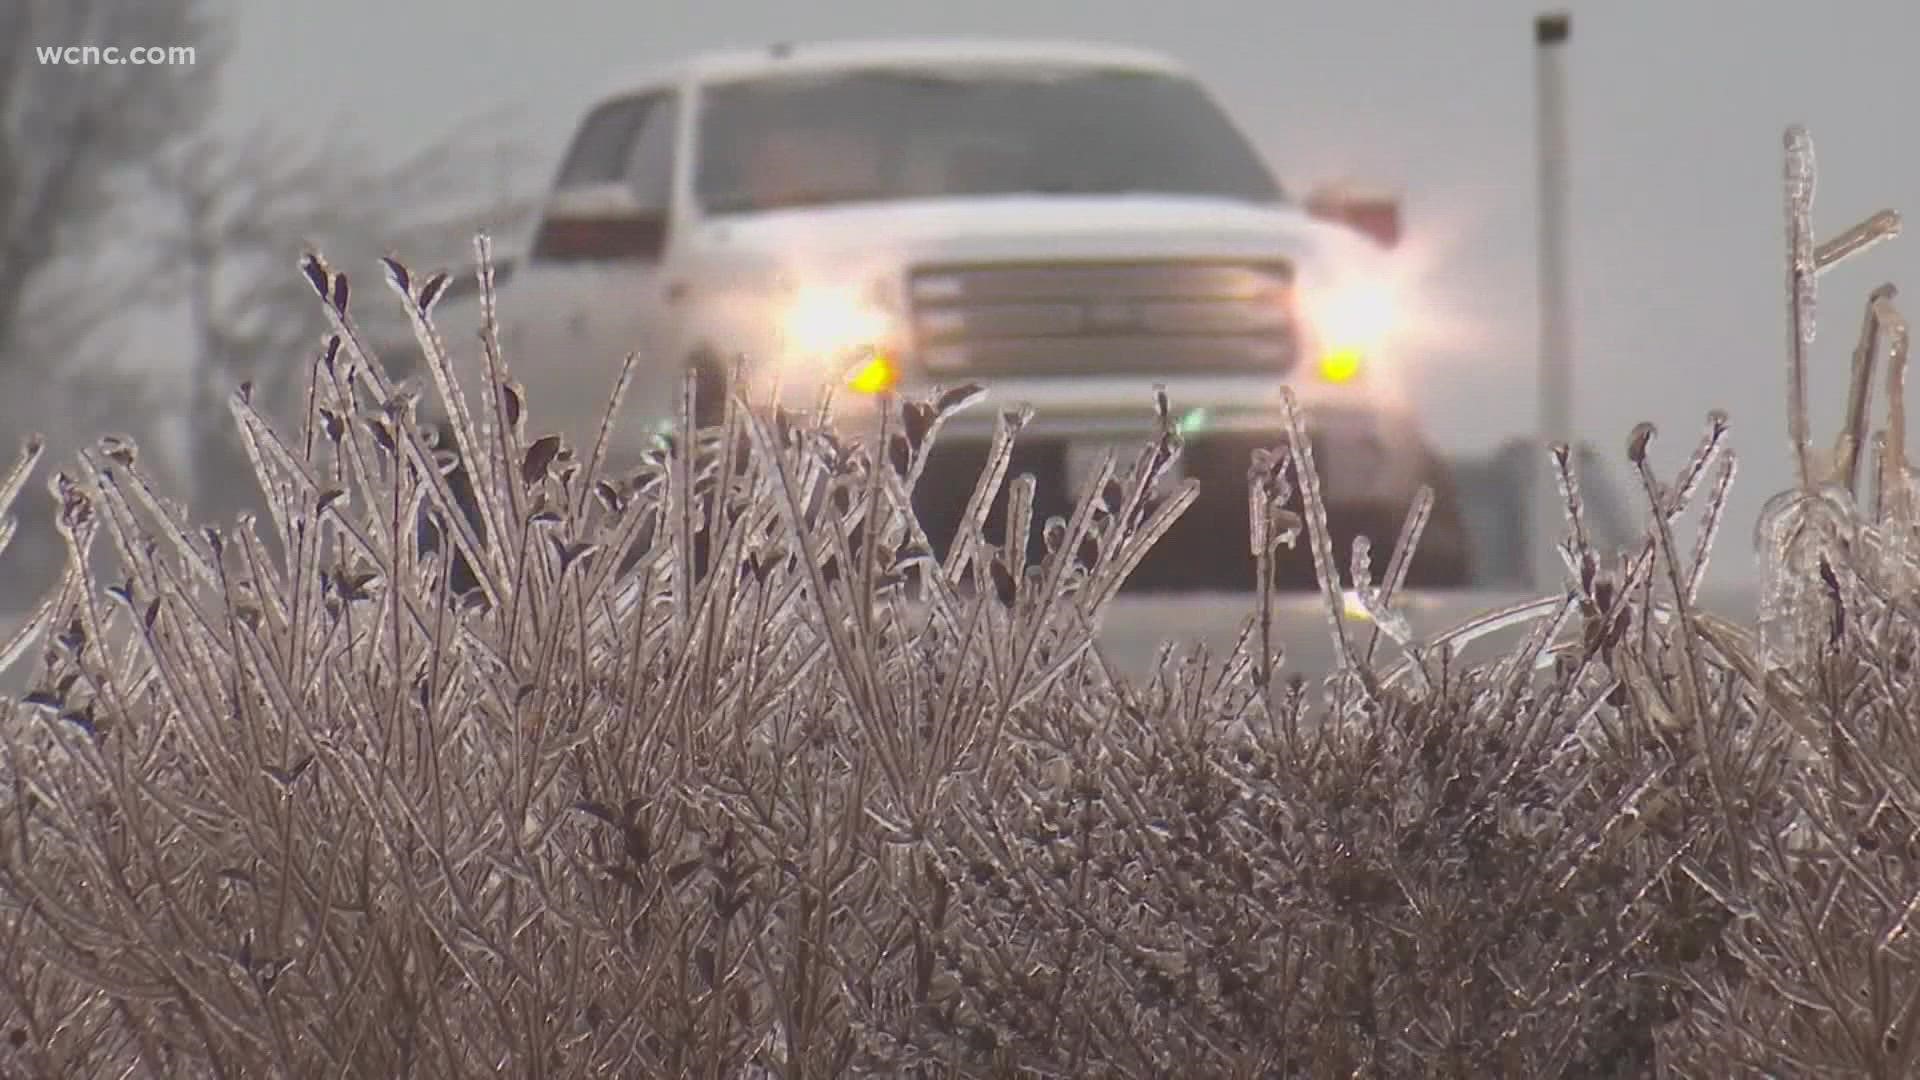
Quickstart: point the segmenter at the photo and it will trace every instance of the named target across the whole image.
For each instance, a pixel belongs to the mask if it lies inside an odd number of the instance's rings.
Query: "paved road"
[[[1245,620],[1255,611],[1252,593],[1172,596],[1124,596],[1116,600],[1102,633],[1102,650],[1116,669],[1138,678],[1149,674],[1161,642],[1169,640],[1184,644],[1206,643],[1214,656],[1223,656],[1233,645]],[[1333,669],[1335,649],[1325,614],[1325,603],[1317,594],[1289,594],[1276,600],[1275,636],[1286,646],[1286,670],[1314,677]],[[1404,610],[1416,639],[1424,641],[1480,615],[1537,598],[1535,593],[1464,591],[1408,594]],[[1702,598],[1704,608],[1744,622],[1752,619],[1757,595],[1748,589],[1709,591]],[[1462,661],[1481,662],[1501,655],[1526,632],[1524,628],[1490,636],[1461,656]],[[1397,647],[1383,637],[1376,658],[1402,656]],[[1348,624],[1364,630],[1366,623]]]
[[[1127,595],[1116,600],[1101,631],[1101,649],[1115,669],[1139,680],[1150,675],[1153,661],[1164,640],[1184,647],[1204,642],[1215,657],[1224,656],[1233,644],[1244,621],[1254,612],[1252,593],[1225,594]],[[1314,677],[1331,670],[1335,651],[1318,594],[1289,594],[1276,599],[1275,634],[1286,650],[1286,670]],[[1529,593],[1466,591],[1451,593],[1416,593],[1408,595],[1404,610],[1415,636],[1423,641],[1486,612],[1535,598]],[[1746,623],[1753,619],[1756,595],[1749,590],[1723,590],[1703,596],[1705,608]],[[1469,663],[1497,657],[1523,630],[1491,636],[1461,657]],[[18,669],[0,676],[0,693],[20,692],[29,658]],[[11,635],[21,616],[0,616],[0,641]],[[1376,656],[1398,658],[1399,650],[1384,638]],[[1348,624],[1364,631],[1364,622]]]
[[[1229,649],[1253,606],[1252,593],[1200,594],[1134,594],[1121,597],[1110,610],[1102,634],[1102,649],[1118,669],[1136,677],[1147,675],[1161,642],[1207,643],[1216,656]],[[1492,587],[1505,580],[1489,569],[1525,565],[1524,520],[1516,517],[1521,505],[1511,493],[1526,489],[1521,478],[1539,465],[1525,445],[1516,442],[1483,459],[1455,461],[1456,479],[1474,531],[1473,546],[1479,553],[1476,579]],[[1286,651],[1288,670],[1312,676],[1331,670],[1334,650],[1318,594],[1290,594],[1279,599],[1275,622],[1277,634]],[[1483,613],[1534,597],[1504,589],[1483,588],[1467,592],[1410,594],[1404,607],[1415,636],[1422,640]],[[1626,504],[1612,490],[1604,463],[1587,447],[1582,447],[1581,473],[1588,498],[1589,525],[1602,547],[1620,547],[1633,532]],[[1705,597],[1708,608],[1747,622],[1756,608],[1751,592],[1732,592]],[[1514,635],[1493,639],[1463,659],[1488,658]],[[17,690],[23,680],[19,671],[0,674],[0,693]],[[0,613],[0,642],[17,626],[21,616]],[[1376,656],[1398,657],[1398,648],[1385,641]]]

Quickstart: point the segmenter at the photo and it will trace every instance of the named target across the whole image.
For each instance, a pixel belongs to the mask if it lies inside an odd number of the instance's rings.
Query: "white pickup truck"
[[[502,348],[528,395],[531,425],[589,445],[625,355],[642,354],[617,451],[637,456],[673,418],[687,367],[701,373],[701,400],[717,410],[731,359],[744,354],[756,392],[777,374],[791,405],[812,407],[823,379],[845,379],[842,408],[851,423],[879,391],[981,382],[1000,406],[1029,402],[1036,412],[1014,466],[1041,479],[1037,516],[1062,511],[1083,468],[1106,444],[1137,444],[1153,432],[1152,384],[1165,384],[1187,436],[1184,469],[1203,480],[1202,497],[1138,578],[1159,585],[1248,583],[1244,490],[1249,452],[1281,437],[1280,387],[1292,386],[1308,415],[1344,561],[1347,537],[1364,530],[1384,555],[1419,483],[1433,483],[1441,497],[1411,580],[1428,586],[1464,584],[1469,557],[1451,486],[1412,414],[1392,323],[1396,204],[1292,199],[1209,93],[1171,59],[1134,49],[1057,43],[962,40],[795,45],[707,55],[618,83],[586,112],[527,236],[501,238],[522,254],[498,270]],[[979,407],[945,425],[919,495],[930,536],[953,528],[985,448],[995,408]],[[441,300],[436,321],[476,379],[478,313],[470,284]],[[404,368],[409,346],[396,339],[383,353]]]

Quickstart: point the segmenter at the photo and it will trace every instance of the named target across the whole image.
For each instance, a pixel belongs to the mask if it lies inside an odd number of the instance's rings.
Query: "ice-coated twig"
[[[1335,650],[1336,672],[1356,673],[1353,651],[1346,635],[1345,608],[1324,500],[1320,489],[1311,446],[1295,395],[1291,387],[1282,387],[1281,397],[1294,457],[1296,478],[1300,486],[1313,558],[1324,602],[1328,628]],[[1377,690],[1370,672],[1357,671],[1370,697]]]
[[[1880,309],[1897,297],[1896,287],[1889,283],[1880,285],[1871,293],[1865,306],[1859,339],[1853,354],[1845,426],[1836,441],[1834,460],[1835,479],[1846,488],[1857,506],[1860,502],[1860,464],[1867,447],[1872,379],[1878,356],[1881,330]]]
[[[1560,547],[1563,561],[1572,575],[1584,582],[1585,576],[1581,563],[1593,550],[1585,521],[1584,504],[1572,462],[1571,448],[1566,443],[1555,443],[1549,448],[1557,486],[1560,493],[1569,528],[1569,534]]]
[[[1097,623],[1100,614],[1147,555],[1197,499],[1200,491],[1199,480],[1190,477],[1183,480],[1173,493],[1160,503],[1129,539],[1125,547],[1112,555],[1110,565],[1102,567],[1100,578],[1089,585],[1086,602],[1082,606],[1083,618]]]
[[[1014,479],[1009,489],[1009,497],[1002,557],[1013,580],[1019,582],[1025,574],[1029,538],[1031,534],[1034,504],[1037,492],[1037,478],[1031,473],[1023,473]]]
[[[1271,707],[1272,674],[1277,663],[1272,635],[1273,611],[1273,561],[1280,546],[1293,547],[1302,523],[1297,515],[1284,507],[1293,495],[1288,472],[1298,467],[1290,445],[1277,450],[1257,449],[1252,454],[1247,476],[1250,549],[1254,557],[1257,582],[1259,664],[1253,669],[1264,700]]]
[[[1887,209],[1879,212],[1816,248],[1814,258],[1816,269],[1823,272],[1849,257],[1865,251],[1883,241],[1900,236],[1902,226],[1901,215],[1895,210]]]
[[[416,424],[409,422],[394,425],[391,430],[395,467],[410,463],[425,482],[427,493],[447,527],[445,532],[472,567],[491,607],[501,607],[503,581],[498,572],[500,553],[510,541],[506,537],[492,538],[493,544],[483,544],[459,505],[446,476],[442,475]],[[346,276],[333,271],[319,252],[308,252],[301,258],[301,268],[316,292],[333,333],[340,341],[353,376],[365,379],[381,405],[401,400],[398,389],[348,312]],[[356,421],[346,424],[363,459],[379,460],[363,440],[364,425]],[[353,393],[336,378],[336,403],[350,414]],[[491,297],[491,261],[483,267],[482,296]],[[379,472],[360,464],[363,488]],[[517,487],[504,485],[509,494],[518,495]],[[390,543],[399,546],[401,537],[388,537]],[[522,456],[517,453],[508,460],[519,462]]]
[[[1806,352],[1814,338],[1817,271],[1811,212],[1817,177],[1813,143],[1805,128],[1796,125],[1789,128],[1784,137],[1788,264],[1787,284],[1788,302],[1788,428],[1798,483],[1803,489],[1813,483],[1808,428],[1806,377]]]
[[[23,442],[18,460],[0,483],[0,517],[6,517],[10,512],[13,504],[38,466],[45,453],[45,439],[36,433]]]
[[[1887,392],[1888,396],[1887,443],[1881,462],[1880,485],[1883,523],[1890,521],[1908,523],[1912,508],[1908,503],[1904,474],[1907,464],[1905,449],[1906,422],[1904,397],[1905,379],[1910,344],[1908,323],[1888,297],[1876,301],[1874,309],[1877,320],[1886,332],[1888,343]]]
[[[1729,450],[1723,458],[1709,494],[1704,516],[1689,569],[1685,599],[1689,604],[1696,603],[1710,560],[1711,552],[1716,540],[1737,470],[1737,457]]]
[[[1101,486],[1099,499],[1106,504],[1113,523],[1109,533],[1116,547],[1093,574],[1081,599],[1083,618],[1094,624],[1131,574],[1199,496],[1198,482],[1183,481],[1172,493],[1152,502],[1152,498],[1169,468],[1185,448],[1173,418],[1165,385],[1154,385],[1156,421],[1155,437],[1138,453],[1128,484],[1122,485],[1116,480]],[[1120,496],[1117,506],[1111,505],[1117,492]]]
[[[1724,450],[1730,426],[1728,414],[1724,410],[1714,409],[1709,412],[1705,431],[1668,497],[1669,507],[1659,515],[1663,520],[1671,521],[1691,503],[1701,481],[1708,473],[1712,464]]]
[[[573,511],[577,518],[583,518],[591,504],[591,493],[596,482],[603,479],[608,463],[613,434],[637,366],[640,361],[640,353],[628,352],[609,395],[607,407],[597,430],[595,440],[587,461],[586,469],[574,498]]]
[[[981,529],[1010,465],[1015,439],[1034,415],[1030,406],[1022,405],[1013,411],[1003,410],[998,414],[986,463],[969,498],[951,547],[943,563],[942,573],[949,581],[957,584],[970,563],[976,561],[976,547],[983,544]]]
[[[1521,602],[1471,618],[1435,636],[1429,644],[1427,652],[1433,654],[1446,650],[1456,655],[1477,640],[1535,620],[1552,616],[1566,600],[1564,593]],[[1407,674],[1416,665],[1412,659],[1403,659],[1381,679],[1382,685],[1392,685]]]
[[[1675,499],[1667,511],[1655,513],[1650,529],[1657,544],[1656,556],[1666,569],[1679,617],[1682,649],[1686,662],[1681,683],[1688,716],[1699,716],[1704,701],[1697,650],[1691,636],[1691,608],[1688,585],[1684,582],[1671,523],[1681,508],[1682,500]],[[1649,501],[1658,507],[1660,487],[1649,462],[1647,448],[1655,432],[1653,424],[1643,422],[1636,427],[1629,443],[1629,459],[1641,480]],[[1712,433],[1694,460],[1699,461],[1709,457],[1725,430],[1725,416],[1715,413]]]
[[[1373,596],[1362,596],[1362,605],[1375,626],[1362,656],[1370,665],[1382,632],[1391,637],[1405,650],[1413,653],[1418,647],[1406,618],[1395,606],[1409,571],[1412,559],[1431,513],[1435,498],[1433,488],[1423,484],[1418,489],[1393,548],[1383,583]]]

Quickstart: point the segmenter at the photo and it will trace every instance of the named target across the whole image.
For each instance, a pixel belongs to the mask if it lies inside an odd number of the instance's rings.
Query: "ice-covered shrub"
[[[1248,536],[1263,588],[1230,655],[1167,654],[1144,683],[1107,670],[1091,636],[1120,582],[1195,493],[1164,478],[1181,440],[1159,400],[1160,432],[1131,462],[1105,461],[1069,517],[1033,522],[1034,478],[1004,475],[1025,413],[1005,412],[960,541],[936,559],[909,508],[942,419],[978,396],[969,386],[888,406],[880,430],[856,441],[828,423],[732,396],[719,426],[695,431],[691,381],[678,432],[634,470],[543,433],[492,334],[490,268],[481,245],[486,352],[484,408],[470,412],[430,317],[447,277],[387,270],[421,341],[432,386],[398,386],[354,330],[347,279],[314,256],[303,267],[332,321],[297,429],[274,431],[240,390],[232,404],[272,515],[211,529],[156,492],[131,444],[109,439],[50,479],[70,568],[0,661],[35,662],[26,699],[0,703],[0,1064],[7,1074],[371,1075],[1570,1076],[1911,1073],[1916,832],[1911,489],[1898,435],[1886,440],[1874,512],[1851,501],[1877,335],[1889,338],[1894,431],[1907,346],[1887,289],[1876,294],[1856,371],[1851,436],[1776,506],[1765,636],[1692,607],[1734,471],[1720,414],[1677,479],[1654,476],[1645,427],[1626,446],[1651,512],[1648,533],[1622,554],[1595,550],[1566,450],[1553,454],[1568,505],[1566,592],[1418,641],[1395,605],[1431,499],[1424,493],[1376,575],[1370,544],[1334,551],[1302,423],[1249,464]],[[1288,673],[1272,641],[1272,561],[1311,559],[1341,667],[1321,680]],[[1803,365],[1814,273],[1891,229],[1885,217],[1815,248],[1800,199],[1794,219],[1794,362]],[[1464,670],[1452,651],[1478,634],[1516,625],[1531,635],[1501,664]],[[1006,536],[978,527],[1000,487],[1010,487]],[[444,432],[416,422],[420,392],[449,404]],[[27,479],[36,451],[0,487],[0,517]],[[1705,511],[1690,545],[1676,531],[1702,488]]]
[[[1920,686],[1913,669],[1920,628],[1914,471],[1907,458],[1904,390],[1910,334],[1890,284],[1871,293],[1852,360],[1843,427],[1827,454],[1814,447],[1808,421],[1807,370],[1817,276],[1840,259],[1899,231],[1899,217],[1885,211],[1819,245],[1812,226],[1813,147],[1803,129],[1786,135],[1789,306],[1788,429],[1798,474],[1796,486],[1770,500],[1754,534],[1766,574],[1757,634],[1704,622],[1695,649],[1717,656],[1728,668],[1676,715],[1705,733],[1708,745],[1729,745],[1777,761],[1764,786],[1730,786],[1740,844],[1726,860],[1682,864],[1729,918],[1721,943],[1726,963],[1683,973],[1699,1004],[1672,1033],[1672,1061],[1691,1072],[1838,1077],[1908,1076],[1920,1072],[1920,951],[1911,934],[1920,887]],[[1885,422],[1870,433],[1875,372],[1885,364]]]

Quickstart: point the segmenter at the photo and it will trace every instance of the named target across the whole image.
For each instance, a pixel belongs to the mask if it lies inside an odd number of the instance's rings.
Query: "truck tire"
[[[710,347],[702,346],[690,355],[686,365],[695,373],[695,427],[700,428],[716,427],[724,421],[728,382],[725,366],[717,352]]]
[[[1458,483],[1443,461],[1431,453],[1426,458],[1422,481],[1434,491],[1434,501],[1404,584],[1412,589],[1464,589],[1474,584],[1473,537],[1465,517]],[[1365,534],[1372,543],[1372,566],[1377,579],[1384,575],[1411,505],[1362,505],[1328,507],[1329,524],[1343,574],[1347,573],[1353,539]]]
[[[1245,470],[1256,439],[1221,438],[1197,441],[1188,447],[1187,462],[1190,474],[1202,480],[1201,495],[1165,538],[1149,552],[1128,587],[1134,591],[1239,591],[1258,586],[1257,564],[1248,547]],[[1422,463],[1420,480],[1434,489],[1434,504],[1405,581],[1408,588],[1453,589],[1469,587],[1473,581],[1472,549],[1457,486],[1444,460],[1429,454]],[[1411,500],[1388,502],[1334,502],[1326,508],[1335,562],[1343,584],[1347,580],[1354,539],[1363,534],[1371,541],[1374,577],[1383,579]],[[1279,592],[1309,592],[1319,588],[1309,538],[1303,531],[1292,549],[1280,549],[1270,568],[1273,586]],[[1291,507],[1300,507],[1297,493]]]
[[[1472,585],[1472,567],[1457,506],[1444,505],[1437,499],[1417,546],[1404,584],[1407,589],[1462,589]],[[1353,541],[1362,534],[1371,541],[1372,569],[1377,583],[1383,579],[1406,516],[1407,507],[1334,507],[1329,509],[1329,524],[1343,580],[1347,576]]]

